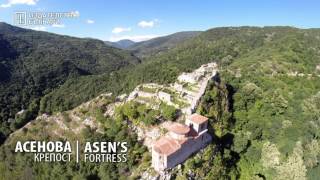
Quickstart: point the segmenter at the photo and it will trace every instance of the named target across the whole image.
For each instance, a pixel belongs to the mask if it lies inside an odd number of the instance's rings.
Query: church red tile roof
[[[201,124],[207,121],[209,119],[206,117],[201,115],[194,113],[196,114],[192,114],[189,118],[192,122],[199,124]]]
[[[169,137],[164,136],[155,142],[153,149],[157,152],[161,154],[169,155],[175,152],[181,148],[181,146],[179,142],[174,139]]]
[[[174,123],[168,127],[166,128],[170,131],[180,135],[186,135],[186,137],[177,139],[174,138],[169,136],[169,134],[166,135],[168,136],[163,136],[153,144],[153,150],[161,154],[168,156],[172,154],[180,149],[182,145],[192,138],[197,139],[198,137],[198,133],[193,130],[188,126],[183,124],[178,123]],[[205,117],[198,114],[194,114],[189,117],[190,120],[194,122],[194,123],[201,124],[208,120],[209,119]]]
[[[178,123],[173,123],[169,128],[168,126],[168,130],[177,134],[183,135],[189,133],[190,129],[191,128],[186,125]]]

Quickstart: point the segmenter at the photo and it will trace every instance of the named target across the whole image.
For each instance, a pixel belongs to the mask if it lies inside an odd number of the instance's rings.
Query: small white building
[[[203,148],[212,140],[211,136],[208,134],[207,129],[208,118],[197,114],[193,114],[186,120],[185,124],[174,123],[173,125],[168,128],[168,133],[155,142],[152,148],[152,165],[156,171],[162,171],[169,168],[172,168],[181,163],[185,161],[189,156]]]
[[[136,98],[138,95],[139,90],[139,86],[135,88],[134,91],[131,92],[128,97],[126,101],[127,101],[127,102],[132,100]]]
[[[183,85],[176,82],[175,82],[173,86],[173,88],[177,91],[183,91]]]
[[[116,100],[117,102],[122,101],[124,101],[126,99],[127,95],[128,94],[123,94],[118,96],[117,95]]]
[[[214,74],[216,73],[215,70],[217,68],[217,64],[215,63],[209,63],[204,65],[203,65],[199,68],[193,72],[191,73],[182,73],[179,77],[178,75],[178,80],[181,82],[191,83],[193,84],[199,82],[203,77],[207,76],[208,72],[210,74]]]
[[[159,99],[165,102],[170,103],[171,103],[171,95],[165,92],[161,91],[159,91],[158,94]]]
[[[156,94],[155,93],[151,93],[142,91],[138,91],[137,94],[138,97],[153,98],[157,97],[156,96]]]
[[[183,73],[179,76],[178,77],[178,81],[183,82],[191,83],[193,84],[195,83],[199,80],[199,76],[195,75],[197,74],[189,73]]]
[[[187,101],[192,102],[195,97],[193,95],[186,92],[183,92],[182,95],[182,97],[186,99]]]
[[[194,129],[197,133],[199,133],[203,131],[207,130],[207,124],[208,118],[205,117],[195,113],[195,114],[190,115],[186,120],[185,124],[190,127]]]

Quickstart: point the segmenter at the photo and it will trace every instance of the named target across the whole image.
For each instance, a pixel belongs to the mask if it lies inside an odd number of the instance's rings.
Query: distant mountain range
[[[136,42],[129,40],[122,40],[115,42],[113,42],[105,41],[106,44],[115,47],[123,49],[130,50],[134,54],[139,57],[144,57],[158,54],[159,53],[166,51],[185,41],[198,35],[202,32],[200,31],[186,31],[184,32],[180,32],[169,35],[156,38],[140,42]]]
[[[105,41],[105,45],[106,43],[107,45],[122,49],[126,49],[133,45],[134,43],[135,45],[135,42],[127,39],[123,39],[125,40],[121,40],[116,42]]]

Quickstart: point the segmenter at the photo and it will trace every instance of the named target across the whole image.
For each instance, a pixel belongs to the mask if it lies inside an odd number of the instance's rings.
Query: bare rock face
[[[130,128],[136,133],[138,137],[138,141],[141,141],[145,139],[145,134],[143,133],[145,133],[143,129],[137,126],[131,125],[130,124]]]
[[[170,180],[172,175],[169,171],[164,171],[160,173],[159,180]]]
[[[145,128],[137,126],[131,125],[130,125],[132,130],[136,133],[138,137],[138,141],[143,141],[143,143],[150,151],[152,147],[154,141],[161,136],[161,128],[163,128],[163,124],[167,124],[166,123],[162,123],[161,125],[149,128]]]
[[[160,179],[160,175],[153,175],[147,171],[143,171],[145,172],[141,175],[141,179],[144,180],[159,180]]]

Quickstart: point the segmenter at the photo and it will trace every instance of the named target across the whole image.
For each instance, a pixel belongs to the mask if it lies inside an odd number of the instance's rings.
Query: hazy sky
[[[79,13],[79,18],[61,19],[61,24],[52,26],[46,25],[26,26],[29,28],[80,37],[89,37],[114,41],[125,38],[137,41],[181,31],[196,30],[205,30],[216,27],[227,26],[242,26],[246,25],[255,26],[286,25],[304,28],[320,28],[320,0],[215,0],[109,0],[27,0],[0,0],[0,20],[14,25],[13,14],[18,11],[37,12],[74,12]]]

